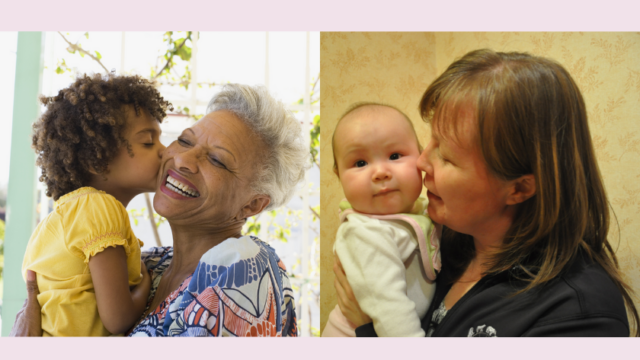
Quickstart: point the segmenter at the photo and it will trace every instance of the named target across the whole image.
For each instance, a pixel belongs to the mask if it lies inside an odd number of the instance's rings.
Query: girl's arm
[[[100,317],[105,328],[113,334],[121,334],[131,328],[140,317],[145,308],[150,289],[150,276],[144,267],[142,271],[143,278],[140,284],[130,290],[128,283],[128,277],[126,253],[123,246],[109,247],[89,259],[89,266],[95,290],[97,305]]]

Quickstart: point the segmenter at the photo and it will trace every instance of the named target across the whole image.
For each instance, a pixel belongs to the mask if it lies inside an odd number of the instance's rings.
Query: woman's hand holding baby
[[[334,264],[333,268],[335,276],[334,285],[338,298],[338,304],[343,315],[356,327],[373,322],[367,314],[362,312],[349,283],[339,258],[334,255]]]

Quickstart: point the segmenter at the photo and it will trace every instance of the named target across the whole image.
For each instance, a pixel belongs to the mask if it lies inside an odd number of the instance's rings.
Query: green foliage
[[[2,278],[3,269],[4,261],[4,246],[5,226],[5,222],[2,220],[0,220],[0,281]]]
[[[187,90],[191,82],[192,75],[189,66],[192,54],[192,41],[193,31],[187,31],[184,36],[174,40],[174,36],[178,36],[184,32],[177,32],[169,31],[164,33],[163,40],[166,46],[166,50],[163,56],[164,66],[158,70],[154,68],[151,71],[150,77],[153,79],[159,79],[164,77],[167,80],[169,80],[171,85],[179,85]],[[177,68],[176,56],[185,64],[181,75],[177,72]]]
[[[320,205],[318,205],[316,206],[311,208],[313,215],[312,221],[315,222],[317,219],[319,222],[320,218]]]
[[[188,116],[190,118],[195,122],[204,116],[204,114],[193,114],[190,112],[190,108],[185,106],[174,106],[174,110],[177,113]]]
[[[320,141],[320,115],[315,115],[313,121],[313,126],[310,131],[310,152],[312,156],[312,159],[315,164],[319,166],[319,158],[318,160]]]
[[[4,221],[0,219],[0,254],[3,254],[3,245],[5,233],[5,223]]]
[[[310,130],[310,153],[312,157],[312,162],[319,167],[320,165],[318,155],[319,157],[320,135],[320,115],[315,115],[312,121],[312,126]],[[319,91],[316,91],[320,79],[318,75],[312,86],[310,93],[310,105],[313,105],[319,103]],[[304,105],[304,98],[300,98],[296,103],[298,105]]]
[[[138,226],[140,218],[144,218],[147,221],[149,221],[149,213],[146,207],[139,209],[132,209],[128,210],[129,214],[133,219],[135,226]],[[153,215],[155,224],[157,228],[162,224],[167,221],[165,218],[154,212]]]
[[[62,59],[58,61],[56,70],[55,70],[57,74],[62,74],[65,72],[71,72],[71,70],[67,65],[65,59]]]
[[[245,234],[251,235],[252,233],[254,236],[258,236],[261,228],[261,224],[258,222],[256,217],[252,217],[251,220],[253,221],[247,221],[246,225],[245,223],[246,229]]]
[[[310,328],[311,332],[311,336],[314,337],[320,337],[320,329],[312,326]]]
[[[6,206],[7,194],[7,188],[5,187],[0,187],[0,208],[4,208]]]
[[[268,218],[266,222],[267,238],[261,240],[270,241],[275,240],[287,243],[291,232],[290,228],[296,225],[292,225],[289,219],[296,215],[298,219],[302,217],[299,211],[294,211],[287,209],[286,217],[284,226],[277,223],[276,218],[280,212],[286,209],[280,209],[278,210],[272,210],[265,213]],[[243,233],[247,235],[253,235],[257,237],[261,237],[260,232],[263,223],[258,220],[265,214],[259,214],[248,219],[243,229]]]

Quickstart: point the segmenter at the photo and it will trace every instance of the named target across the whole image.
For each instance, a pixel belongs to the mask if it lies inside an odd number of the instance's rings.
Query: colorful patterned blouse
[[[269,245],[252,236],[245,236],[239,239],[229,238],[203,255],[194,273],[189,277],[154,310],[137,324],[127,336],[278,336],[297,336],[297,325],[293,293],[284,265],[275,252]],[[158,247],[142,253],[142,258],[151,274],[152,287],[149,298],[148,309],[157,289],[164,271],[169,265],[173,257],[173,247]]]

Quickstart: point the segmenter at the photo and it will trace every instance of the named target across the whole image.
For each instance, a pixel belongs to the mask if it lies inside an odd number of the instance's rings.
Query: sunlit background
[[[253,85],[264,85],[294,113],[309,140],[312,166],[306,176],[306,181],[287,206],[248,220],[245,232],[254,234],[274,247],[287,268],[294,287],[299,330],[302,336],[318,336],[319,322],[319,155],[319,105],[320,37],[318,32],[172,32],[48,32],[44,34],[43,58],[44,66],[40,93],[49,96],[68,86],[79,74],[112,71],[121,74],[137,74],[158,81],[161,94],[174,105],[175,109],[162,124],[162,143],[167,146],[186,128],[203,115],[209,100],[223,84],[232,82]],[[5,221],[9,169],[17,36],[17,32],[0,32],[0,42],[5,45],[0,49],[0,165],[0,220]],[[172,245],[171,231],[165,220],[155,214],[151,220],[148,203],[153,200],[153,194],[135,197],[127,207],[135,234],[146,243],[144,248]],[[46,197],[44,185],[38,182],[35,189],[38,201],[36,218],[39,222],[52,210],[53,201]],[[0,249],[4,235],[4,223],[0,221]],[[2,280],[0,276],[0,307],[3,291]],[[0,267],[4,261],[0,250]]]

